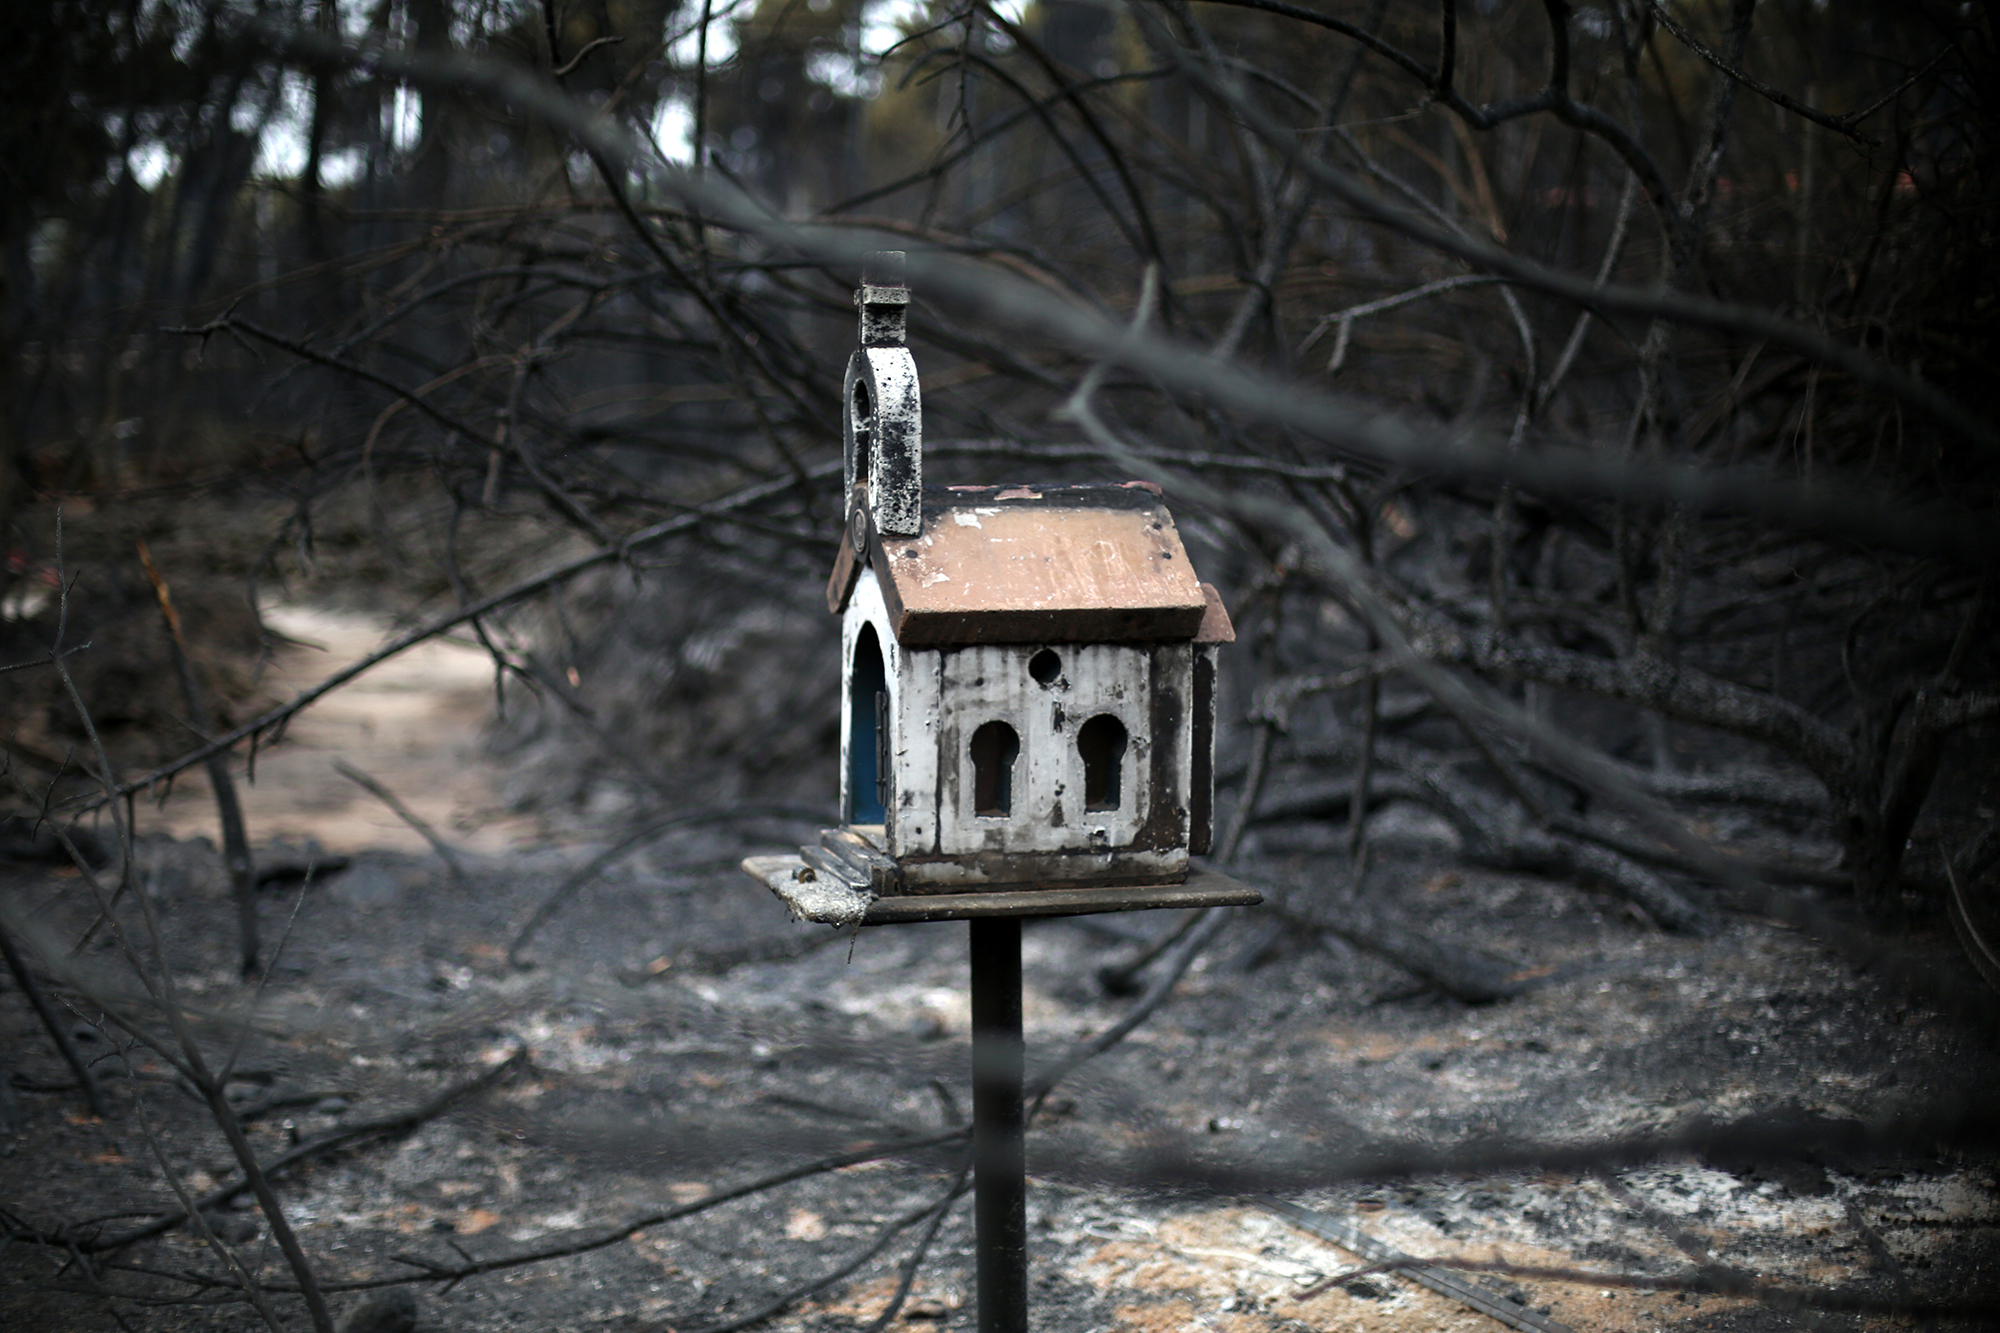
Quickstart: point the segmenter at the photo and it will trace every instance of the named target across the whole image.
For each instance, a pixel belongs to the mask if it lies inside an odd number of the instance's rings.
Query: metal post
[[[972,1004],[977,1333],[1027,1333],[1026,1231],[1023,1083],[1024,1063],[1021,1011],[1021,924],[1018,917],[988,917],[969,920]]]

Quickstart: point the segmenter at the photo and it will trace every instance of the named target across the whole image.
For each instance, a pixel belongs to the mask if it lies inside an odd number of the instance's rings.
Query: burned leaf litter
[[[1260,944],[1248,916],[1192,966],[1168,1006],[1051,1095],[1030,1134],[1030,1242],[1037,1327],[1085,1330],[1496,1327],[1488,1318],[1381,1270],[1337,1281],[1369,1263],[1243,1201],[1146,1188],[1121,1167],[1162,1146],[1299,1169],[1297,1200],[1408,1254],[1514,1266],[1479,1277],[1575,1330],[1789,1327],[1793,1312],[1739,1295],[1671,1289],[1711,1264],[1762,1281],[1874,1300],[1947,1304],[1989,1292],[2000,1199],[1992,1158],[1952,1154],[1646,1163],[1599,1175],[1525,1171],[1463,1177],[1315,1182],[1312,1165],[1385,1140],[1443,1144],[1501,1136],[1580,1141],[1773,1111],[1836,1126],[1994,1085],[1991,1058],[1953,1024],[1904,1002],[1800,933],[1737,917],[1709,941],[1662,936],[1573,888],[1418,859],[1379,861],[1370,883],[1402,886],[1427,927],[1557,968],[1554,980],[1492,1006],[1455,1004],[1367,954]],[[717,860],[724,837],[708,829],[654,849],[653,870],[612,874],[572,902],[524,972],[507,966],[500,941],[591,848],[475,860],[464,890],[427,857],[377,853],[306,889],[239,1067],[251,1138],[263,1155],[417,1103],[522,1049],[523,1062],[496,1086],[408,1129],[307,1161],[280,1179],[288,1214],[330,1283],[406,1280],[418,1269],[575,1244],[813,1159],[900,1138],[926,1146],[797,1181],[564,1258],[418,1287],[424,1329],[711,1327],[841,1266],[949,1188],[956,1147],[930,1141],[961,1120],[966,1073],[963,927],[918,925],[807,951],[829,932],[790,924],[766,893],[721,865],[683,894],[675,851]],[[159,1147],[196,1191],[229,1180],[227,1152],[169,1073],[136,1056],[131,1080],[103,1034],[92,1040],[118,1115],[89,1121],[19,1005],[4,1007],[21,1114],[6,1163],[11,1223],[90,1239],[171,1204],[129,1100],[139,1093]],[[1093,979],[1108,952],[1132,947],[1083,922],[1043,922],[1025,933],[1025,1017],[1031,1069],[1125,1012]],[[149,842],[149,854],[184,871],[166,883],[168,947],[218,1045],[233,1036],[226,879],[200,844]],[[114,1328],[101,1298],[37,1246],[0,1253],[8,1327]],[[119,1252],[104,1272],[131,1327],[186,1328],[197,1311],[145,1302],[190,1288],[145,1274],[211,1263],[182,1230]],[[940,1228],[900,1316],[907,1328],[968,1325],[972,1234],[962,1205]],[[773,1329],[858,1327],[879,1314],[919,1228],[905,1228],[876,1261],[772,1318]],[[56,901],[51,927],[74,939],[59,871],[14,866],[13,892]],[[236,1252],[268,1264],[273,1252],[255,1210],[221,1207]],[[247,1310],[198,1306],[200,1327],[251,1326]],[[295,886],[265,891],[272,924],[292,911]],[[1306,892],[1280,863],[1251,864],[1273,886]],[[1598,1284],[1533,1275],[1553,1268],[1605,1274]],[[1833,1315],[1847,1326],[1891,1326],[1866,1313]]]

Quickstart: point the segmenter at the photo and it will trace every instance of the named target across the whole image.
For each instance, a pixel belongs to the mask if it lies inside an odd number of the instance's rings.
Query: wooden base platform
[[[1164,908],[1256,905],[1263,901],[1258,890],[1211,870],[1193,868],[1184,884],[1028,889],[878,896],[815,872],[798,856],[763,856],[744,859],[741,868],[773,890],[797,919],[837,926],[866,926],[993,917],[1032,917],[1093,914]]]

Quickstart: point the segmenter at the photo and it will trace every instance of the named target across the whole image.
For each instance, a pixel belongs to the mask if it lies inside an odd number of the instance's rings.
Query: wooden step
[[[807,845],[800,848],[802,859],[821,877],[844,885],[855,892],[873,896],[874,892],[867,873],[854,867],[842,858],[820,847]]]
[[[896,861],[878,849],[862,836],[847,828],[821,828],[820,833],[820,846],[864,878],[864,882],[878,895],[892,895],[901,891],[900,869]]]

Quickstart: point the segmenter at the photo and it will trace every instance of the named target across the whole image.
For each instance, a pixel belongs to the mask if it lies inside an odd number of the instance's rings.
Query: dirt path
[[[482,735],[493,706],[493,666],[484,651],[466,643],[434,639],[394,657],[306,711],[288,729],[280,744],[258,754],[254,784],[238,778],[247,823],[255,843],[317,841],[329,851],[350,854],[369,849],[427,852],[429,846],[408,824],[333,766],[338,759],[376,779],[455,846],[476,854],[497,855],[543,839],[537,820],[509,813],[500,803]],[[264,609],[271,627],[309,646],[291,648],[276,657],[268,678],[273,696],[287,698],[380,646],[391,631],[386,618],[310,605],[280,604]],[[217,837],[215,809],[204,779],[184,780],[148,823],[180,837]]]

